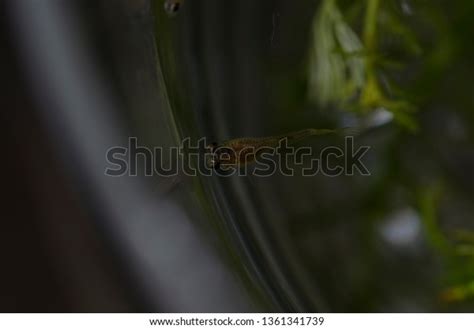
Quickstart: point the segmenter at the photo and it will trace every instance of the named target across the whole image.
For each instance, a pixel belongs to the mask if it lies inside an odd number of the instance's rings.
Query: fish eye
[[[180,8],[180,2],[176,1],[166,1],[164,5],[164,8],[166,12],[170,15],[175,15],[178,11]]]
[[[208,166],[212,168],[213,169],[218,169],[220,166],[220,161],[219,161],[217,156],[213,155],[207,162]]]

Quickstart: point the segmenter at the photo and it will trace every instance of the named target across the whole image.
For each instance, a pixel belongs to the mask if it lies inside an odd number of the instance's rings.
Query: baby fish
[[[287,144],[289,145],[309,137],[331,134],[337,134],[352,128],[334,129],[312,129],[310,128],[282,135],[257,138],[239,138],[225,141],[220,144],[214,143],[207,146],[208,150],[212,153],[212,157],[210,160],[210,165],[214,168],[245,165],[254,162],[258,156],[265,149],[272,148],[276,148],[283,139],[287,139]]]
[[[181,7],[184,0],[165,0],[164,7],[164,8],[168,15],[172,16],[176,15],[179,10]]]

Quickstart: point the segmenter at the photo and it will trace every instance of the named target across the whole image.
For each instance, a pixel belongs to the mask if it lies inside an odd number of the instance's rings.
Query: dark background
[[[321,95],[308,84],[308,58],[332,32],[316,34],[317,9],[324,1],[187,0],[176,17],[167,17],[160,1],[111,1],[9,0],[2,2],[0,52],[2,103],[2,210],[0,236],[0,312],[307,311],[392,312],[403,311],[472,311],[474,270],[473,252],[474,118],[472,1],[430,2],[386,1],[380,10],[378,54],[362,54],[377,57],[375,73],[387,98],[412,104],[415,110],[401,120],[391,103],[365,105],[355,96],[328,105],[309,99],[308,94]],[[158,177],[112,178],[103,176],[105,150],[135,135],[145,146],[171,146],[181,137],[206,138],[217,141],[240,137],[275,135],[306,128],[338,128],[349,122],[362,130],[356,142],[373,147],[368,159],[371,177],[286,177],[180,178],[179,183]],[[362,36],[364,1],[338,1],[342,14],[356,34]],[[367,125],[378,108],[395,114],[395,119],[380,125]],[[317,150],[341,140],[326,138],[304,142]],[[389,13],[400,19],[400,25],[387,19]],[[329,49],[329,57],[340,55],[340,50]],[[402,10],[406,3],[412,7],[411,15]]]

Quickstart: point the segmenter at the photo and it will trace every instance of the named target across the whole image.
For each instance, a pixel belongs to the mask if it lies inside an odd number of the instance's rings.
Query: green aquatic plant
[[[467,230],[457,230],[453,232],[453,237],[451,240],[448,234],[444,233],[439,223],[439,217],[438,212],[439,204],[444,192],[443,186],[437,185],[421,190],[418,197],[418,203],[425,233],[426,239],[440,257],[444,264],[446,264],[447,272],[444,277],[439,294],[440,301],[444,303],[450,303],[459,302],[474,298],[474,232]]]
[[[309,58],[309,65],[310,73],[309,77],[310,93],[310,98],[322,105],[327,105],[336,101],[346,99],[356,92],[356,90],[362,88],[365,83],[365,64],[362,56],[363,46],[361,40],[345,21],[342,14],[337,5],[335,0],[325,0],[322,3],[313,25],[313,37],[311,51]]]
[[[338,5],[337,0],[324,0],[321,5],[313,23],[313,30],[309,58],[309,98],[323,107],[334,105],[364,115],[374,110],[382,108],[391,112],[398,123],[411,130],[416,130],[417,125],[412,115],[416,107],[400,92],[396,93],[395,90],[401,90],[394,83],[387,78],[385,71],[396,69],[400,70],[407,64],[402,61],[387,57],[381,45],[381,39],[387,36],[396,36],[397,40],[401,40],[397,51],[414,56],[421,54],[421,48],[418,44],[414,33],[402,22],[388,5],[382,6],[380,0],[354,1],[345,11],[353,14],[348,16],[360,17],[363,22],[360,33],[356,31],[345,17],[344,12]]]

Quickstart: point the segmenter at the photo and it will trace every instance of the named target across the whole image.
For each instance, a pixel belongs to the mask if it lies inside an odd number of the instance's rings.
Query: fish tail
[[[302,131],[302,133],[306,133],[309,136],[318,136],[330,134],[334,134],[338,133],[338,129],[318,129],[313,128]]]
[[[262,145],[269,145],[271,144],[278,145],[279,141],[286,138],[289,143],[294,143],[307,138],[315,136],[320,136],[332,134],[335,134],[343,136],[354,136],[359,134],[358,129],[351,127],[345,127],[347,128],[335,129],[321,129],[311,128],[305,129],[288,134],[266,138],[262,141]]]
[[[309,137],[325,135],[330,134],[337,133],[337,130],[333,129],[320,129],[308,128],[310,129],[306,129],[294,132],[290,134],[279,136],[281,137],[278,139],[286,138],[290,144],[307,138]]]
[[[358,128],[354,127],[343,127],[345,128],[327,129],[308,129],[306,130],[308,135],[313,136],[324,135],[331,134],[335,134],[343,136],[355,136],[359,134],[360,132]]]
[[[344,127],[346,128],[334,129],[320,129],[312,128],[301,130],[287,136],[287,137],[290,142],[294,142],[310,137],[317,136],[321,136],[325,135],[334,134],[346,137],[347,136],[356,136],[360,133],[358,129],[354,127]]]
[[[338,129],[338,133],[343,136],[345,137],[348,136],[352,136],[354,137],[360,135],[361,132],[359,128],[355,127],[343,127],[345,128]]]

